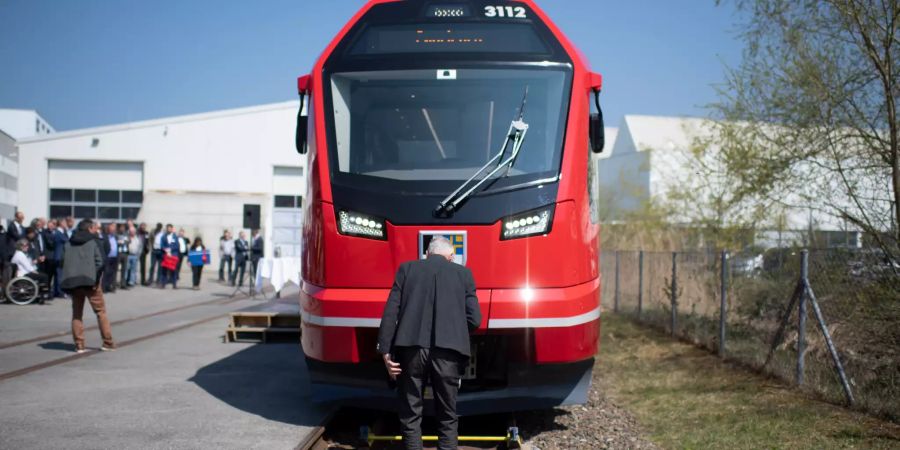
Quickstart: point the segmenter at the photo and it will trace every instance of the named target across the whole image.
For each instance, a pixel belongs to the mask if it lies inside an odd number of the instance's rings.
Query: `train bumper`
[[[600,278],[582,284],[563,288],[484,289],[477,291],[483,320],[475,335],[519,333],[528,330],[527,341],[520,345],[520,361],[538,364],[570,363],[593,357],[598,347],[600,309],[599,300]],[[302,323],[302,343],[305,356],[319,361],[335,363],[359,363],[379,359],[375,350],[380,319],[389,289],[361,289],[323,288],[304,283],[300,296]]]
[[[471,338],[476,356],[476,379],[464,381],[459,398],[460,413],[470,414],[542,408],[586,402],[594,359],[598,347],[600,323],[599,278],[586,283],[566,288],[484,289],[477,292],[483,317],[481,325]],[[375,351],[380,318],[388,293],[387,289],[325,289],[305,284],[301,292],[302,344],[317,401],[335,401],[352,400],[354,405],[393,410],[395,397],[379,355]]]
[[[528,365],[514,364],[510,366],[506,386],[494,389],[480,389],[469,386],[464,382],[458,397],[457,410],[460,415],[473,415],[552,408],[557,406],[586,403],[589,390],[594,359],[590,359],[566,364]],[[322,403],[332,403],[380,410],[397,411],[397,394],[392,383],[386,378],[383,364],[370,362],[362,364],[331,364],[307,358],[307,367],[309,371],[314,401]],[[432,400],[426,398],[425,411],[430,414],[433,410]]]

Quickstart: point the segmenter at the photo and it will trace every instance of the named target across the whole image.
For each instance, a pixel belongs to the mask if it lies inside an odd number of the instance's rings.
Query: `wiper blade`
[[[510,169],[514,164],[523,144],[529,125],[523,121],[528,91],[527,85],[519,108],[518,117],[511,122],[507,135],[499,152],[454,191],[437,205],[434,213],[439,214],[443,212],[450,213],[457,209],[459,205],[473,194],[479,188],[505,167],[507,176]],[[498,160],[502,161],[496,167],[467,190],[462,191],[467,187]],[[502,159],[511,143],[512,147],[511,154],[506,160]]]

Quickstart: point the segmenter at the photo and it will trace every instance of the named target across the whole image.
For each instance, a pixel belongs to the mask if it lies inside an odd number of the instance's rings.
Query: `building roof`
[[[24,139],[39,134],[53,133],[55,130],[36,110],[28,109],[0,108],[0,129],[10,136],[18,140]],[[39,125],[40,129],[35,131],[35,120]]]
[[[708,133],[711,121],[707,119],[688,117],[654,116],[638,115],[626,115],[623,121],[635,144],[635,151],[688,149],[695,137]]]
[[[287,109],[296,109],[299,105],[299,100],[290,101],[253,106],[177,116],[96,127],[79,129],[21,139],[19,143],[27,143],[47,141],[89,135],[93,135],[166,125],[196,121],[200,121],[224,117],[259,113],[267,111]]]

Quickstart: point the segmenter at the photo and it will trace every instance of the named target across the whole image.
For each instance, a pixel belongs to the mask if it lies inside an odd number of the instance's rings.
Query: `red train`
[[[377,327],[398,264],[421,257],[433,235],[446,235],[457,247],[457,261],[474,271],[483,322],[472,340],[474,351],[460,394],[459,411],[464,414],[518,410],[585,402],[599,337],[600,317],[599,233],[591,153],[603,150],[603,122],[599,102],[601,76],[589,70],[587,61],[533,1],[423,1],[371,0],[356,14],[324,51],[310,75],[298,78],[299,91],[308,106],[298,114],[297,147],[308,159],[308,199],[303,228],[302,345],[316,396],[320,399],[348,399],[359,405],[389,408],[392,397],[384,367],[375,351]]]

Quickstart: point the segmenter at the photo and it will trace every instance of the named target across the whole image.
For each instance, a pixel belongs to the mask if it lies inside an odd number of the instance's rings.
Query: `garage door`
[[[131,162],[56,161],[50,160],[49,165],[48,187],[50,200],[48,213],[52,217],[74,216],[78,219],[87,218],[95,218],[105,221],[118,221],[137,218],[143,202],[143,164]]]

